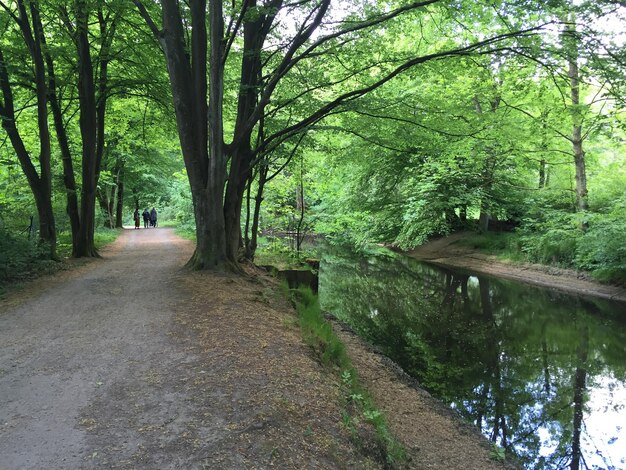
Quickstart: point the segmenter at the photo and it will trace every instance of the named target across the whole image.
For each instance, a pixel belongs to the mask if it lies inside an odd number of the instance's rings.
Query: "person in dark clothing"
[[[148,228],[150,223],[150,214],[148,210],[146,208],[142,214],[142,215],[144,223],[144,228]]]
[[[140,227],[140,214],[138,209],[136,209],[133,215],[134,220],[135,224],[135,229],[139,229]]]
[[[151,225],[156,228],[157,226],[157,212],[155,208],[153,207],[151,210],[150,215]]]

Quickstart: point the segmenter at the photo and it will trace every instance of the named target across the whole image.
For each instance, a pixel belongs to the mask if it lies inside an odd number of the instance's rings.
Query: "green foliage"
[[[622,205],[621,210],[617,210],[607,217],[596,215],[590,219],[589,227],[579,239],[576,252],[575,265],[580,268],[590,271],[599,280],[607,282],[615,282],[626,285],[626,246],[624,242],[626,238],[626,211]]]
[[[568,229],[556,226],[548,229],[544,233],[523,237],[522,242],[522,249],[528,256],[531,261],[547,264],[552,264],[564,266],[572,266],[576,253],[578,234],[575,228]]]
[[[505,460],[506,458],[506,452],[504,448],[494,445],[493,444],[489,457],[493,460],[501,462]]]
[[[57,263],[48,259],[49,250],[40,244],[34,239],[30,240],[23,235],[18,236],[11,234],[5,230],[0,230],[0,294],[3,287],[12,282],[23,280],[33,277],[37,273],[51,271]]]
[[[168,196],[160,198],[161,208],[159,217],[165,221],[169,221],[184,233],[195,233],[195,222],[193,206],[190,190],[185,170],[180,170],[172,175],[165,193]]]
[[[258,239],[258,246],[254,260],[255,264],[262,266],[273,266],[279,270],[292,269],[310,268],[309,264],[304,261],[308,259],[319,259],[319,247],[316,246],[304,245],[299,253],[295,250],[295,241],[290,238],[271,236],[260,236]]]
[[[94,239],[95,245],[97,249],[101,248],[109,244],[114,242],[119,236],[122,230],[118,229],[99,228],[95,230]]]
[[[489,232],[483,234],[471,236],[459,241],[459,244],[484,251],[489,252],[497,252],[508,249],[514,235],[510,234],[500,234]]]
[[[553,210],[545,213],[541,222],[529,220],[515,233],[489,233],[470,237],[460,243],[490,254],[517,261],[527,261],[587,271],[594,277],[603,282],[626,284],[626,248],[623,242],[626,237],[626,210],[624,202],[617,201],[609,214],[595,214],[589,213],[582,216]],[[584,221],[585,229],[581,228]]]
[[[280,44],[288,44],[293,32],[286,19],[297,12],[308,19],[312,6],[305,2],[289,6],[289,15],[278,14],[267,44],[260,45],[261,77],[280,77],[271,96],[264,98],[263,123],[253,141],[269,153],[254,155],[253,174],[270,169],[261,209],[260,232],[293,230],[299,222],[299,190],[303,188],[306,212],[301,230],[321,234],[334,243],[362,247],[372,242],[390,242],[408,249],[438,235],[475,227],[481,211],[501,220],[523,221],[518,251],[530,260],[591,269],[601,278],[620,278],[621,250],[602,250],[603,233],[621,234],[619,218],[610,216],[623,192],[626,173],[624,162],[623,74],[618,61],[604,59],[596,53],[598,44],[611,48],[610,32],[584,30],[576,40],[555,38],[554,29],[515,36],[513,30],[531,28],[569,12],[572,6],[562,2],[457,2],[408,11],[362,30],[354,26],[377,17],[381,4],[344,5],[334,22],[322,21],[313,37],[326,37],[310,55],[296,53],[297,67],[282,69]],[[118,27],[111,49],[104,152],[98,190],[104,200],[123,184],[126,222],[135,206],[158,208],[161,222],[170,221],[186,234],[194,233],[194,214],[187,176],[183,169],[164,58],[154,46],[151,34],[131,3],[114,2],[103,5],[105,11],[132,23],[133,28]],[[59,91],[76,173],[80,174],[80,134],[75,79],[75,48],[53,3],[41,5],[49,47],[57,72]],[[14,82],[18,118],[29,152],[36,153],[38,137],[28,50],[10,13],[2,8],[3,48]],[[0,145],[0,217],[10,230],[23,229],[34,209],[31,193],[9,144]],[[582,241],[570,216],[575,202],[570,133],[573,123],[582,124],[590,194],[590,228]],[[225,65],[224,125],[228,134],[234,130],[240,93],[241,37],[236,37]],[[60,150],[52,138],[53,203],[59,232],[68,230]],[[570,104],[564,61],[576,47],[581,60],[581,104]],[[408,60],[442,54],[439,60],[425,60],[359,98],[349,93],[375,84]],[[322,120],[314,119],[299,135],[281,134],[308,116],[312,116],[341,95],[347,98]],[[610,13],[605,6],[586,3],[576,7],[581,29]],[[504,34],[488,51],[477,46],[473,51],[444,57],[447,51]],[[278,11],[264,5],[247,9],[241,19],[248,25]],[[540,161],[545,170],[544,188],[538,188]],[[149,4],[148,11],[157,18],[159,5]],[[252,203],[259,179],[250,184]],[[97,46],[100,32],[93,28],[93,44]],[[599,88],[608,78],[615,89]],[[333,36],[345,27],[352,31],[344,36]],[[621,50],[615,50],[605,57],[620,58]],[[113,217],[97,214],[97,224]],[[264,81],[253,88],[269,90]]]

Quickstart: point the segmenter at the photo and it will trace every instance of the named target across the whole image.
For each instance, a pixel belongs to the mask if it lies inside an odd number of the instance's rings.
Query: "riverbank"
[[[459,268],[475,272],[513,280],[572,294],[597,297],[626,303],[626,289],[622,287],[603,284],[591,279],[584,273],[572,270],[530,263],[516,263],[504,261],[492,255],[488,255],[458,243],[470,235],[466,231],[446,237],[433,240],[412,250],[403,252],[407,256],[439,266]]]

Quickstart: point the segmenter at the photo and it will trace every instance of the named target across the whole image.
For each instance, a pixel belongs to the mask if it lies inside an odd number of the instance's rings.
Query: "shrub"
[[[530,257],[539,262],[548,264],[553,263],[565,266],[569,266],[573,263],[576,253],[578,233],[574,230],[560,229],[551,229],[536,239],[530,246],[533,251],[526,251],[533,256]]]
[[[577,268],[592,271],[593,276],[602,281],[626,283],[626,246],[624,242],[626,238],[626,223],[623,219],[614,217],[598,216],[591,219],[589,228],[580,238],[575,260]]]
[[[10,282],[27,278],[35,271],[48,268],[50,264],[55,263],[46,258],[50,255],[47,247],[38,243],[32,239],[30,240],[22,236],[17,236],[6,231],[0,229],[0,286],[8,284]]]

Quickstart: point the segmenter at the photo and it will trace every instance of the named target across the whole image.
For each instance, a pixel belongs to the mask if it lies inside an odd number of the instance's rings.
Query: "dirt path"
[[[303,343],[291,306],[278,294],[274,280],[253,271],[247,277],[185,272],[180,269],[191,253],[192,245],[174,236],[170,229],[128,230],[102,254],[105,258],[35,284],[0,305],[0,468],[4,470],[40,468],[53,469],[109,468],[124,469],[155,469],[326,468],[383,469],[373,435],[361,423],[357,440],[342,423],[343,402],[337,376],[318,363],[311,349]],[[403,383],[395,373],[389,373],[360,342],[346,337],[353,359],[389,417],[390,428],[402,436],[412,458],[406,468],[499,468],[488,459],[489,452],[480,436],[468,432],[456,417],[418,390]]]
[[[177,396],[146,396],[140,391],[133,397],[133,384],[149,383],[156,369],[166,369],[185,359],[185,355],[172,344],[166,333],[173,313],[171,299],[176,291],[172,280],[179,268],[181,255],[189,252],[189,245],[166,230],[129,230],[112,246],[103,252],[106,261],[96,262],[69,275],[70,279],[0,314],[0,455],[2,468],[78,468],[100,462],[106,455],[101,446],[106,442],[119,448],[119,460],[135,453],[143,440],[140,435],[122,431],[95,439],[87,432],[102,422],[103,416],[91,413],[94,405],[111,396],[108,411],[112,413],[129,402],[139,409],[171,403]],[[134,418],[120,414],[117,419],[127,424]],[[194,410],[181,409],[183,415]]]
[[[265,468],[269,467],[378,468],[375,462],[356,448],[341,425],[337,384],[312,357],[309,349],[303,345],[285,302],[259,284],[244,278],[182,272],[180,268],[191,254],[191,244],[175,237],[170,229],[127,231],[103,254],[105,258],[70,274],[68,279],[25,300],[13,299],[0,315],[0,469],[63,468]]]
[[[518,281],[580,295],[594,296],[626,303],[626,289],[621,287],[602,284],[589,279],[581,273],[572,270],[527,263],[523,264],[515,264],[502,261],[493,256],[480,253],[468,247],[458,245],[457,242],[466,237],[468,233],[458,233],[450,236],[434,240],[406,253],[409,256],[438,265],[454,267]]]

